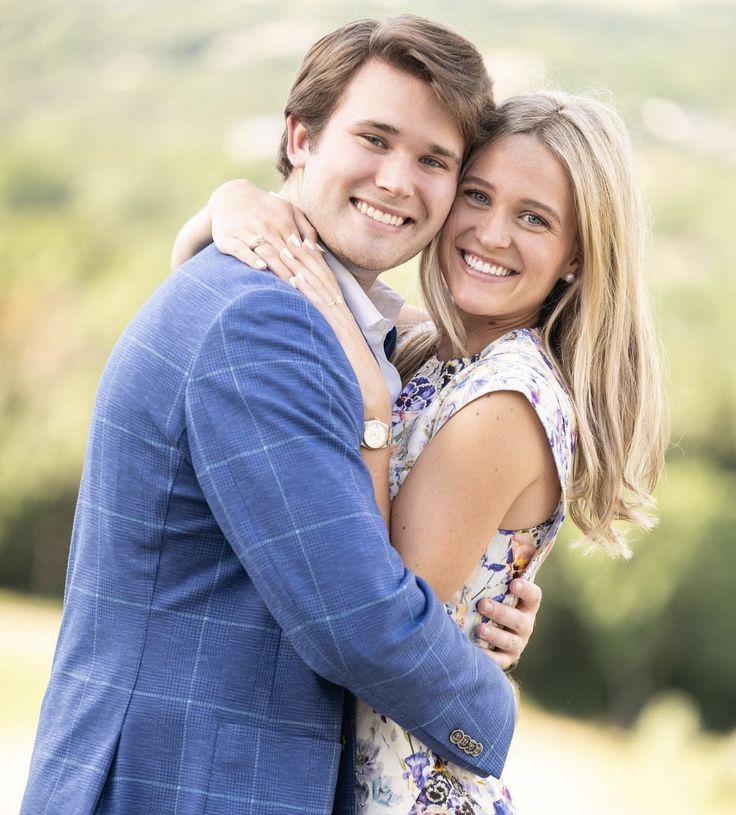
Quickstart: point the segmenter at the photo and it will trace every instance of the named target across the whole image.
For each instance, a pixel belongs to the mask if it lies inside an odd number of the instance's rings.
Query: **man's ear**
[[[287,133],[287,153],[289,160],[294,168],[304,168],[309,152],[309,141],[306,128],[293,114],[289,114],[286,121]]]

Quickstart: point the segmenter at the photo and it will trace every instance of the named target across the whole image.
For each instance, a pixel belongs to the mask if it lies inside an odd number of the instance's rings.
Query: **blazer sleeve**
[[[395,721],[441,755],[480,775],[501,775],[515,723],[515,695],[504,673],[463,635],[426,584],[406,569],[390,543],[358,448],[364,415],[357,382],[342,349],[321,315],[300,294],[285,286],[269,286],[249,291],[223,310],[203,341],[188,382],[186,400],[188,442],[197,476],[212,512],[263,600],[303,660],[319,675],[346,688]]]

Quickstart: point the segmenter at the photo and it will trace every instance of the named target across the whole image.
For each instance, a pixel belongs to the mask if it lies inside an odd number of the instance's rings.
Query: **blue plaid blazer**
[[[359,452],[364,410],[351,368],[324,319],[297,291],[209,248],[170,276],[126,328],[105,367],[96,401],[73,533],[61,630],[43,706],[22,813],[26,815],[190,815],[353,814],[353,694],[360,696],[441,754],[481,774],[501,774],[515,718],[513,693],[503,673],[461,634],[427,586],[406,569],[388,541]]]

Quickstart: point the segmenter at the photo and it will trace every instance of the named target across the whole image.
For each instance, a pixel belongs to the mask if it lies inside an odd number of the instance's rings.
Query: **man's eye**
[[[379,137],[372,135],[368,134],[364,134],[363,138],[370,144],[377,147],[385,147],[385,142]]]
[[[489,198],[486,194],[481,191],[473,189],[468,189],[463,192],[464,196],[468,198],[472,202],[478,204],[485,205],[489,203]]]
[[[445,169],[446,165],[440,161],[433,157],[425,157],[421,160],[425,165],[434,168],[441,169]]]

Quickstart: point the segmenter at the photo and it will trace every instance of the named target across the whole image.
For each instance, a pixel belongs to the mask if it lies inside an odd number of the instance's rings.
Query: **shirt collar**
[[[377,279],[366,293],[353,275],[327,250],[324,259],[335,275],[346,304],[352,313],[377,362],[393,400],[397,399],[401,389],[401,380],[397,370],[386,357],[384,344],[387,334],[395,327],[404,299],[385,283]]]
[[[364,334],[368,332],[380,332],[384,335],[396,325],[404,300],[398,293],[380,279],[376,280],[367,292],[363,289],[355,278],[331,252],[325,251],[325,260],[335,275],[346,303]]]

